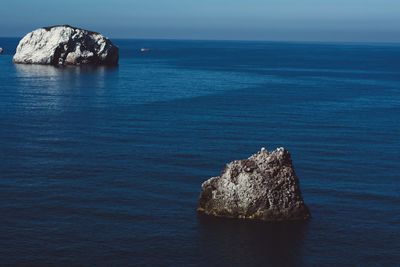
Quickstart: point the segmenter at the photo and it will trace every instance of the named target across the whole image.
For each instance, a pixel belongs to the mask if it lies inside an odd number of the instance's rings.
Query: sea
[[[0,57],[0,266],[317,266],[400,266],[400,44],[162,40],[112,40],[120,49],[119,67],[60,67],[12,64],[12,58],[19,38],[0,38],[0,46],[6,51]],[[196,210],[202,182],[220,174],[227,162],[248,157],[262,148],[270,150],[283,146],[290,151],[304,199],[313,217],[307,221],[273,223],[215,218],[197,214]]]

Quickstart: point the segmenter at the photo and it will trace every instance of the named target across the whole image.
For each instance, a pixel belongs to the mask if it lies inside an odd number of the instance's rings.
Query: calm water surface
[[[58,68],[43,66],[13,65],[11,61],[18,39],[2,39],[0,44],[6,51],[0,60],[0,266],[400,266],[400,45],[180,41],[114,40],[121,48],[120,66],[116,68]],[[290,150],[300,180],[304,198],[314,216],[309,222],[263,223],[210,218],[197,215],[195,211],[201,183],[208,177],[218,175],[226,162],[247,157],[264,146],[271,150],[283,145]],[[150,53],[139,54],[140,47],[151,47]]]

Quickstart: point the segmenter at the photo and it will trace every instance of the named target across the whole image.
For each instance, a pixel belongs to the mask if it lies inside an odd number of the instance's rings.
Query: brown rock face
[[[310,213],[302,198],[298,179],[293,168],[290,153],[283,148],[279,148],[272,152],[269,152],[264,149],[245,160],[234,161],[228,164],[220,176],[211,178],[203,183],[198,207],[198,211],[205,214],[223,217],[254,219],[269,221],[298,220],[304,220],[310,218]]]

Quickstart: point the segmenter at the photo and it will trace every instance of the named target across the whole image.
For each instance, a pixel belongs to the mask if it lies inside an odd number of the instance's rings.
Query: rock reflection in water
[[[300,221],[270,223],[266,222],[248,221],[237,219],[231,219],[217,218],[204,215],[198,215],[200,243],[201,253],[203,257],[210,257],[221,266],[298,266],[302,261],[302,256],[304,247],[303,243],[307,232],[308,222]]]
[[[20,97],[26,105],[23,106],[29,110],[36,109],[51,109],[60,112],[66,112],[75,106],[77,110],[86,96],[92,99],[91,105],[100,107],[106,105],[106,96],[109,91],[113,89],[110,85],[111,81],[118,82],[118,67],[92,66],[83,66],[77,67],[73,66],[63,67],[58,67],[42,65],[37,65],[15,64],[18,80],[18,91],[21,87]],[[34,98],[35,102],[34,105],[28,105]],[[29,87],[29,90],[22,90]]]
[[[70,76],[84,74],[92,74],[103,75],[107,71],[113,71],[118,70],[118,66],[114,67],[110,66],[75,66],[57,67],[48,65],[30,64],[15,64],[15,67],[18,73],[23,77],[40,77],[47,76],[45,77],[60,76]]]

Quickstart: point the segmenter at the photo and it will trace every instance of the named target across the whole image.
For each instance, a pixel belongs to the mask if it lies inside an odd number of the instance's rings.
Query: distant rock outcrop
[[[65,25],[61,26],[56,26],[41,28],[27,34],[19,43],[13,58],[14,63],[35,64],[58,65],[82,65],[86,64],[93,65],[117,65],[119,58],[119,49],[110,40],[98,33]]]
[[[223,217],[254,219],[269,221],[296,220],[302,220],[310,218],[310,213],[302,198],[299,186],[299,181],[294,170],[289,152],[283,148],[279,148],[272,152],[263,149],[259,152],[244,160],[239,160],[228,163],[220,176],[211,178],[203,183],[199,202],[198,211],[205,214]]]

